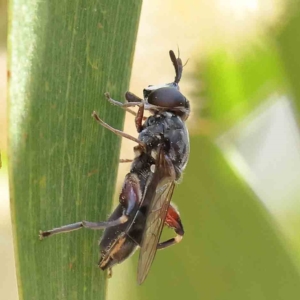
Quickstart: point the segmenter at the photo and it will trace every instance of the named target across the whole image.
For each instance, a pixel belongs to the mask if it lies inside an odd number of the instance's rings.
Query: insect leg
[[[119,163],[126,163],[133,162],[133,159],[119,159]]]
[[[173,245],[174,245],[178,243],[182,240],[183,236],[183,233],[182,235],[178,234],[177,235],[175,238],[172,238],[168,240],[158,244],[157,247],[158,250],[161,250]]]
[[[117,101],[111,98],[110,94],[107,91],[104,95],[110,103],[116,106],[118,106],[125,109],[129,107],[141,106],[144,105],[142,99],[130,92],[126,92],[125,97],[128,102],[124,103]]]
[[[123,103],[122,103],[111,98],[109,93],[105,92],[107,93],[104,94],[108,101],[112,104],[118,106],[122,108],[126,111],[130,113],[135,116],[136,116],[136,113],[132,110],[128,108],[124,107],[123,108]]]
[[[121,136],[122,137],[126,138],[133,141],[137,143],[144,149],[146,148],[146,145],[142,142],[136,138],[119,130],[112,127],[99,118],[99,117],[95,111],[92,114],[96,121],[104,127],[108,129],[117,135]]]
[[[119,198],[120,205],[121,204],[124,208],[124,215],[129,216],[134,209],[138,206],[140,202],[142,197],[140,185],[138,176],[136,174],[132,173],[128,173],[126,176]]]
[[[136,113],[135,123],[137,131],[137,132],[141,132],[142,130],[142,121],[148,119],[144,117],[144,104],[143,100],[134,94],[128,91],[128,92],[125,93],[125,96],[126,100],[130,103],[140,103],[143,105],[139,105],[139,108],[137,114]]]
[[[131,114],[135,116],[137,115],[135,111],[131,110],[130,108],[122,107],[125,111],[130,113]]]
[[[172,238],[157,245],[157,249],[164,249],[170,246],[178,243],[182,240],[184,233],[183,225],[182,224],[180,218],[179,213],[176,209],[172,204],[170,204],[165,221],[165,225],[171,228],[173,228],[176,233],[177,233],[176,237]]]
[[[140,107],[139,108],[135,118],[135,123],[138,134],[139,133],[143,130],[142,122],[144,119],[144,115],[143,117],[144,111],[144,106]]]
[[[112,104],[118,106],[122,108],[133,115],[136,116],[135,121],[137,130],[139,133],[142,129],[142,121],[147,119],[148,118],[143,116],[144,109],[144,105],[143,100],[134,94],[130,92],[125,92],[125,97],[128,102],[129,103],[122,103],[111,98],[109,93],[106,92],[105,95],[108,101]],[[139,109],[137,113],[128,108],[127,106],[135,106],[138,105]]]
[[[137,175],[129,173],[126,177],[120,196],[120,204],[124,207],[124,211],[122,215],[118,218],[114,220],[112,220],[101,222],[95,222],[83,221],[71,224],[56,228],[46,231],[40,231],[40,239],[61,233],[65,233],[81,229],[82,228],[86,228],[96,230],[104,229],[122,224],[128,222],[128,217],[134,208],[138,205],[141,198],[141,194],[140,190],[139,181]]]
[[[125,97],[128,102],[124,103],[117,101],[111,98],[109,93],[107,92],[106,91],[105,95],[109,102],[114,105],[118,106],[124,109],[131,107],[140,106],[138,107],[144,106],[144,104],[143,100],[132,93],[131,92],[127,92],[125,95]]]
[[[40,231],[39,235],[41,239],[57,234],[61,233],[65,233],[73,231],[80,229],[84,227],[85,228],[96,230],[103,229],[121,224],[122,224],[128,221],[128,217],[124,215],[121,216],[121,217],[115,220],[109,221],[99,222],[95,222],[83,221],[71,224],[56,228],[46,231]]]

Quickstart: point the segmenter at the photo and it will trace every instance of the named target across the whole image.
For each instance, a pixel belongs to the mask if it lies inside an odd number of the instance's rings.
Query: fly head
[[[169,54],[175,70],[175,75],[174,82],[166,84],[160,85],[149,85],[143,92],[144,98],[147,104],[151,105],[150,109],[157,111],[168,111],[172,112],[180,117],[184,120],[188,118],[190,110],[189,102],[183,94],[179,90],[179,86],[178,84],[181,78],[183,69],[182,61],[179,57],[177,58],[172,50],[170,50]]]

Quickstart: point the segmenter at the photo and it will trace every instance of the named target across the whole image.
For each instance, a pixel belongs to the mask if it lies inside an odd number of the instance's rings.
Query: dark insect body
[[[189,117],[190,108],[188,100],[180,93],[178,84],[181,78],[183,67],[181,59],[175,57],[174,51],[169,51],[170,57],[175,69],[175,77],[174,82],[158,86],[149,86],[143,91],[144,100],[129,92],[125,94],[127,102],[123,103],[113,100],[108,93],[105,94],[108,100],[113,104],[118,106],[135,115],[135,122],[139,137],[135,138],[119,130],[113,128],[101,120],[94,111],[92,116],[103,126],[120,136],[130,139],[138,144],[134,149],[135,156],[133,160],[128,159],[120,160],[120,162],[132,162],[131,169],[126,176],[119,198],[119,204],[106,222],[95,222],[83,221],[46,231],[40,232],[40,238],[44,238],[55,234],[73,231],[84,227],[96,230],[105,229],[99,244],[101,256],[99,262],[99,267],[103,270],[108,269],[111,273],[111,268],[116,264],[120,263],[130,256],[140,246],[140,251],[137,280],[140,285],[145,279],[149,271],[157,250],[165,248],[181,241],[184,234],[183,226],[177,209],[170,203],[175,184],[179,180],[188,160],[189,154],[189,136],[184,122]],[[174,229],[177,236],[163,242],[159,242],[164,225]],[[147,118],[144,117],[144,110],[149,110],[152,115]],[[138,106],[137,114],[129,108]]]

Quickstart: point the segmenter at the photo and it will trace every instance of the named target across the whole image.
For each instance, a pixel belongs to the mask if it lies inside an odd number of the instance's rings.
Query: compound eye
[[[185,107],[186,105],[186,99],[180,92],[180,91],[175,88],[169,87],[164,87],[153,91],[149,94],[148,99],[148,103],[157,106],[169,108],[178,107]]]

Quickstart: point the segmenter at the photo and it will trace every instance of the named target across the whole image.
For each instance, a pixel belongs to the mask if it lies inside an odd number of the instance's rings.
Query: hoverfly
[[[146,278],[158,249],[163,249],[181,241],[184,231],[178,211],[170,202],[176,182],[180,179],[182,173],[186,166],[189,155],[189,137],[185,122],[189,115],[190,109],[189,101],[180,93],[178,84],[181,78],[183,67],[181,59],[176,57],[172,50],[169,54],[175,70],[175,77],[174,82],[158,86],[148,86],[143,92],[144,100],[128,91],[125,95],[127,102],[123,103],[113,100],[108,93],[105,94],[109,102],[122,108],[135,115],[135,123],[139,136],[136,138],[110,126],[100,119],[94,111],[92,115],[98,123],[118,135],[129,139],[139,144],[134,147],[135,158],[131,160],[126,159],[119,162],[132,162],[130,171],[126,176],[119,198],[119,204],[108,219],[103,222],[95,222],[83,221],[40,232],[40,239],[56,234],[73,231],[84,227],[96,230],[105,229],[99,244],[100,254],[99,267],[103,270],[107,269],[111,274],[111,268],[116,264],[120,263],[132,254],[140,246],[137,281],[140,285]],[[174,229],[177,236],[163,242],[159,241],[164,225]],[[151,114],[148,118],[144,117],[144,110],[149,110]],[[138,106],[137,114],[129,108]]]

